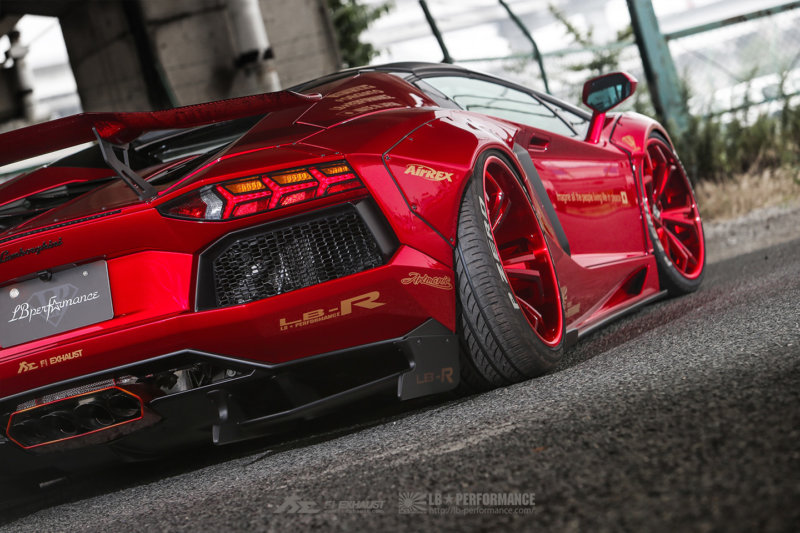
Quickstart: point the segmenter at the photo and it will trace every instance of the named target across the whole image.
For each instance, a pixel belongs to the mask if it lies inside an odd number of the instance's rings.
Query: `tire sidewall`
[[[537,362],[536,368],[519,368],[530,377],[541,374],[542,366],[551,367],[560,359],[563,352],[564,338],[563,325],[565,325],[563,307],[559,293],[559,304],[562,315],[562,335],[557,344],[553,346],[545,344],[534,331],[518,304],[502,265],[492,232],[485,201],[484,180],[485,167],[490,158],[496,157],[507,167],[525,190],[518,172],[514,166],[502,152],[492,150],[483,153],[476,162],[473,173],[465,191],[464,202],[470,202],[479,222],[479,227],[467,227],[459,222],[458,228],[459,238],[456,246],[460,246],[462,231],[475,231],[481,234],[480,244],[485,254],[492,258],[492,268],[498,274],[481,281],[491,286],[490,290],[502,295],[499,312],[495,312],[499,319],[505,320],[516,334],[530,350],[535,351]],[[467,261],[464,267],[469,271],[471,266]],[[475,295],[480,301],[483,295]],[[535,217],[537,212],[531,207]],[[536,223],[541,227],[537,216]],[[545,250],[550,254],[549,247]],[[556,284],[558,279],[556,274]]]

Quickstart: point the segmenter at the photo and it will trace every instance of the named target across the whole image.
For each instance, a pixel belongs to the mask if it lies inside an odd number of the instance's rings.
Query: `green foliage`
[[[747,120],[748,107],[731,117],[718,116],[690,117],[689,127],[681,138],[675,139],[676,147],[687,170],[698,180],[724,181],[742,173],[750,173],[787,166],[793,167],[800,165],[800,105],[791,106],[787,98],[782,111],[777,114],[760,114],[753,120]]]
[[[343,67],[354,67],[368,64],[379,53],[371,44],[360,42],[360,34],[367,29],[370,24],[391,10],[392,4],[388,2],[372,7],[362,5],[356,0],[327,0],[334,29],[336,33],[342,60]]]

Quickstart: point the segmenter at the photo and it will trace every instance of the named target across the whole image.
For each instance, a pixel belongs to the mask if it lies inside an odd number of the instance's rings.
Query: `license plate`
[[[7,286],[0,289],[0,346],[8,347],[111,319],[114,315],[107,267],[105,260],[53,273],[50,280],[35,279]]]

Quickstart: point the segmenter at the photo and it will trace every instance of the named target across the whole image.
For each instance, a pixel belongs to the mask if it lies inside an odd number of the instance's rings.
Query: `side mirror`
[[[633,94],[637,85],[637,79],[628,73],[616,72],[588,80],[584,85],[582,99],[584,104],[592,110],[593,114],[586,141],[597,144],[605,119],[605,113],[625,100]]]

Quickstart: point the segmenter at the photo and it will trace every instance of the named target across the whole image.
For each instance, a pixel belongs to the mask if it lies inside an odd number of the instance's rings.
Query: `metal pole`
[[[499,3],[504,7],[512,21],[517,25],[524,35],[529,41],[532,46],[534,59],[536,59],[538,63],[545,90],[549,94],[551,94],[543,62],[543,60],[537,45],[533,37],[524,24],[511,9],[509,5],[503,0],[499,0]]]
[[[147,22],[143,8],[142,0],[131,0],[119,3],[129,26],[140,68],[148,93],[148,98],[151,108],[156,109],[174,108],[179,105],[176,96],[164,70],[157,48],[148,31]]]
[[[775,15],[785,11],[800,8],[800,0],[796,0],[787,3],[763,9],[760,9],[732,17],[688,28],[664,35],[665,39],[670,40],[688,36],[723,27],[767,16]]]
[[[633,28],[654,106],[672,133],[679,136],[688,129],[688,109],[682,93],[680,80],[665,38],[661,32],[650,0],[627,0]]]
[[[429,9],[425,0],[419,0],[419,3],[424,13],[426,19],[443,53],[443,62],[452,64],[454,62],[452,57],[450,55],[435,21]]]
[[[25,120],[30,123],[34,122],[37,114],[36,109],[36,104],[33,94],[33,77],[32,70],[26,59],[29,51],[29,47],[22,44],[20,32],[14,28],[8,35],[10,46],[5,56],[13,61],[12,71],[16,79],[16,94],[19,105],[23,113]]]

